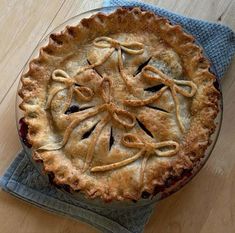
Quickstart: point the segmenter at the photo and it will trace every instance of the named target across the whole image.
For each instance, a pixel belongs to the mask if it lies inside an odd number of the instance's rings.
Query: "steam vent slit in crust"
[[[41,48],[39,56],[30,62],[28,72],[21,77],[22,87],[19,92],[22,99],[20,106],[24,114],[22,122],[22,136],[27,145],[31,145],[33,159],[42,161],[46,173],[53,174],[53,182],[59,185],[65,185],[74,191],[80,190],[89,198],[100,198],[106,201],[119,200],[137,200],[141,198],[150,198],[169,185],[169,181],[181,178],[188,171],[192,170],[203,156],[210,143],[210,137],[216,127],[214,121],[218,113],[218,102],[220,95],[214,86],[215,77],[209,70],[210,64],[203,54],[202,48],[195,44],[192,36],[185,33],[181,26],[170,24],[168,20],[147,11],[143,11],[138,8],[120,8],[109,14],[99,13],[81,21],[77,26],[68,26],[59,34],[51,34],[48,45]]]

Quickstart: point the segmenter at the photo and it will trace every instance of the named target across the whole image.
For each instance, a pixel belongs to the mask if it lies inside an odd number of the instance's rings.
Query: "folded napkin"
[[[47,178],[41,175],[35,167],[24,151],[21,151],[2,177],[0,179],[0,185],[5,191],[38,207],[86,222],[94,226],[103,232],[110,233],[141,233],[154,208],[153,204],[145,206],[121,208],[106,206],[107,207],[92,204],[75,198],[71,195],[64,192],[51,185]],[[199,44],[203,46],[209,59],[213,64],[215,72],[218,78],[221,78],[228,67],[235,52],[235,35],[232,30],[225,26],[221,25],[188,18],[172,13],[158,7],[135,1],[132,2],[128,1],[115,0],[107,1],[104,2],[106,7],[112,5],[139,6],[144,9],[152,11],[171,20],[172,23],[180,23],[187,31],[195,36]]]

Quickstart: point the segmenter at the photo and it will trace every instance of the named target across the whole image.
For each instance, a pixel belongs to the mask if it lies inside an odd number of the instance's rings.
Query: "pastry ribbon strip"
[[[186,97],[191,97],[195,94],[197,90],[197,86],[191,81],[183,80],[179,80],[173,79],[168,76],[155,67],[148,65],[143,68],[141,76],[147,80],[145,81],[158,81],[156,82],[166,85],[160,89],[157,93],[150,97],[145,99],[142,99],[124,100],[124,104],[129,105],[127,106],[137,107],[147,105],[152,103],[162,96],[163,93],[169,88],[171,92],[174,101],[176,112],[176,116],[179,127],[182,132],[185,132],[185,128],[181,119],[180,115],[179,100],[177,96],[177,92],[178,93]],[[186,86],[190,88],[190,90],[186,90],[180,86]],[[153,75],[151,74],[149,73],[153,73]]]
[[[158,156],[159,157],[170,157],[176,154],[179,150],[179,145],[178,143],[174,141],[152,142],[148,142],[142,139],[136,135],[131,133],[126,133],[122,138],[122,144],[128,148],[132,148],[139,149],[140,151],[132,157],[129,158],[116,163],[100,166],[98,166],[91,168],[91,172],[102,172],[107,171],[125,166],[136,161],[137,160],[141,157],[143,157],[140,170],[140,181],[141,187],[143,182],[145,169],[146,167],[147,161],[150,155],[154,154]]]

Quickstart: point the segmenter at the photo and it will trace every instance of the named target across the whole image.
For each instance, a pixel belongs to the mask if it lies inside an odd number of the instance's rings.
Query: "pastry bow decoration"
[[[135,134],[131,133],[126,133],[122,138],[122,144],[127,147],[130,148],[139,149],[139,152],[138,152],[133,156],[122,161],[111,164],[100,166],[98,166],[91,168],[91,172],[102,172],[110,170],[119,168],[125,166],[134,162],[140,158],[143,157],[141,164],[140,173],[140,187],[142,187],[144,177],[144,173],[146,168],[147,161],[151,155],[156,155],[159,157],[169,157],[175,155],[179,150],[179,145],[177,142],[169,140],[170,141],[156,142],[149,142],[143,139]]]
[[[70,106],[73,96],[74,93],[78,96],[76,97],[84,101],[89,101],[93,98],[94,94],[94,93],[89,87],[81,86],[77,83],[75,79],[69,76],[65,71],[58,69],[56,70],[54,70],[52,74],[52,79],[53,81],[62,83],[67,87],[61,88],[59,88],[57,87],[53,89],[52,90],[48,97],[46,105],[46,109],[50,108],[51,103],[56,94],[61,91],[65,90],[69,91],[67,93],[67,98],[65,102],[65,104],[62,110],[62,112],[65,112],[68,107]]]
[[[152,103],[160,97],[168,89],[170,89],[175,105],[176,111],[176,117],[181,131],[185,131],[179,112],[179,102],[177,94],[180,94],[186,97],[191,97],[195,94],[197,87],[193,82],[185,80],[176,80],[169,77],[153,66],[148,65],[143,68],[141,74],[146,81],[154,81],[165,85],[159,91],[149,98],[143,99],[137,98],[132,92],[132,88],[128,81],[127,75],[125,72],[123,63],[122,52],[133,55],[138,55],[144,53],[144,44],[137,42],[123,42],[107,37],[98,37],[93,41],[93,45],[98,48],[109,48],[107,54],[97,62],[81,67],[77,70],[77,74],[84,72],[85,70],[92,69],[105,63],[108,58],[117,50],[118,54],[118,64],[120,75],[128,90],[137,99],[127,99],[123,101],[125,105],[133,107],[144,106]],[[117,107],[113,100],[113,90],[111,78],[100,76],[100,84],[97,95],[103,100],[102,104],[82,112],[76,112],[72,114],[71,121],[65,130],[62,142],[49,144],[41,147],[36,150],[40,151],[57,150],[61,149],[66,145],[73,130],[83,121],[101,113],[106,113],[102,119],[97,123],[95,128],[90,137],[91,137],[88,147],[83,168],[84,173],[91,165],[97,141],[103,129],[110,121],[114,121],[120,127],[130,130],[135,126],[136,119],[134,114],[124,109]],[[121,142],[124,147],[140,150],[135,155],[122,161],[106,165],[91,167],[90,172],[102,172],[107,171],[125,166],[134,162],[143,156],[141,164],[140,173],[141,185],[144,178],[144,174],[148,158],[153,155],[160,157],[170,157],[175,155],[179,150],[179,144],[173,140],[156,142],[154,138],[150,140],[143,139],[138,130],[133,130],[132,133],[125,133],[122,137]],[[66,86],[62,88],[56,87],[50,91],[46,105],[46,109],[50,108],[53,98],[57,95],[59,91],[67,90],[67,98],[64,106],[62,110],[64,111],[70,106],[74,93],[78,99],[85,101],[89,101],[93,98],[95,94],[91,88],[79,85],[74,78],[69,76],[65,71],[58,69],[52,73],[52,81],[62,83]],[[183,86],[189,87],[187,89],[181,88]]]
[[[135,115],[123,109],[118,108],[113,102],[111,93],[112,89],[111,80],[107,78],[104,78],[101,83],[101,96],[105,104],[101,105],[100,109],[108,112],[114,121],[121,125],[125,128],[130,129],[134,127],[135,123]]]
[[[118,53],[118,67],[122,78],[129,91],[132,92],[132,88],[128,81],[127,76],[127,75],[124,71],[124,66],[122,56],[122,52],[124,52],[131,55],[138,55],[143,53],[144,51],[144,46],[142,43],[136,42],[120,42],[117,40],[107,37],[98,37],[93,41],[93,45],[98,48],[110,48],[110,49],[107,53],[101,60],[96,62],[96,63],[86,66],[82,67],[78,69],[77,73],[80,73],[88,69],[91,69],[101,65],[113,54],[116,49]]]
[[[161,84],[162,84],[166,85],[160,89],[157,93],[150,97],[142,100],[141,99],[127,100],[124,101],[124,104],[131,106],[136,107],[147,105],[152,103],[162,96],[163,93],[169,88],[171,92],[174,101],[176,112],[176,116],[180,130],[185,133],[185,128],[180,117],[179,100],[177,96],[177,92],[178,93],[186,97],[193,97],[197,90],[197,86],[191,81],[183,80],[179,80],[173,79],[168,76],[155,67],[148,65],[143,68],[142,73],[142,77],[148,81],[155,81]],[[185,86],[189,87],[190,90],[186,90],[180,86]]]
[[[139,158],[143,156],[144,156],[148,157],[150,154],[154,154],[161,157],[169,157],[173,155],[178,152],[179,148],[179,144],[177,142],[173,141],[153,142],[149,142],[140,138],[140,137],[135,134],[130,133],[126,133],[122,138],[122,144],[127,147],[129,148],[133,148],[141,150],[136,154],[136,155],[132,157],[122,161],[107,165],[94,167],[90,170],[93,171],[105,171],[124,166],[129,164],[135,161]],[[170,147],[173,147],[173,149],[169,149],[164,151],[159,150],[164,148],[166,149]]]

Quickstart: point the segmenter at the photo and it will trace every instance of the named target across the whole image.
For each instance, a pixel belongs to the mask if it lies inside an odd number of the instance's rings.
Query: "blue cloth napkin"
[[[47,178],[41,175],[35,167],[24,151],[21,151],[2,177],[0,179],[0,186],[7,192],[34,205],[63,215],[72,217],[79,220],[87,222],[103,232],[108,233],[141,233],[153,210],[154,204],[139,207],[123,208],[119,208],[111,207],[107,204],[105,208],[101,206],[89,204],[80,200],[76,199],[71,195],[66,193],[51,185]],[[195,36],[199,44],[203,46],[209,59],[213,64],[215,72],[218,78],[222,77],[228,67],[235,52],[235,35],[232,30],[225,26],[221,25],[188,18],[172,13],[158,7],[135,1],[131,2],[129,1],[113,0],[109,1],[105,0],[104,5],[107,6],[113,5],[132,6],[139,6],[144,9],[152,11],[171,20],[172,23],[180,23],[187,31]]]
[[[152,211],[154,206],[151,205],[136,207],[121,208],[109,207],[100,206],[96,204],[93,205],[75,198],[71,195],[61,190],[50,184],[47,176],[43,176],[34,165],[24,151],[22,150],[4,174],[4,176],[0,178],[0,187],[7,192],[34,205],[45,209],[51,212],[55,212],[59,214],[71,217],[88,223],[105,233],[139,233],[143,231],[144,226]]]

